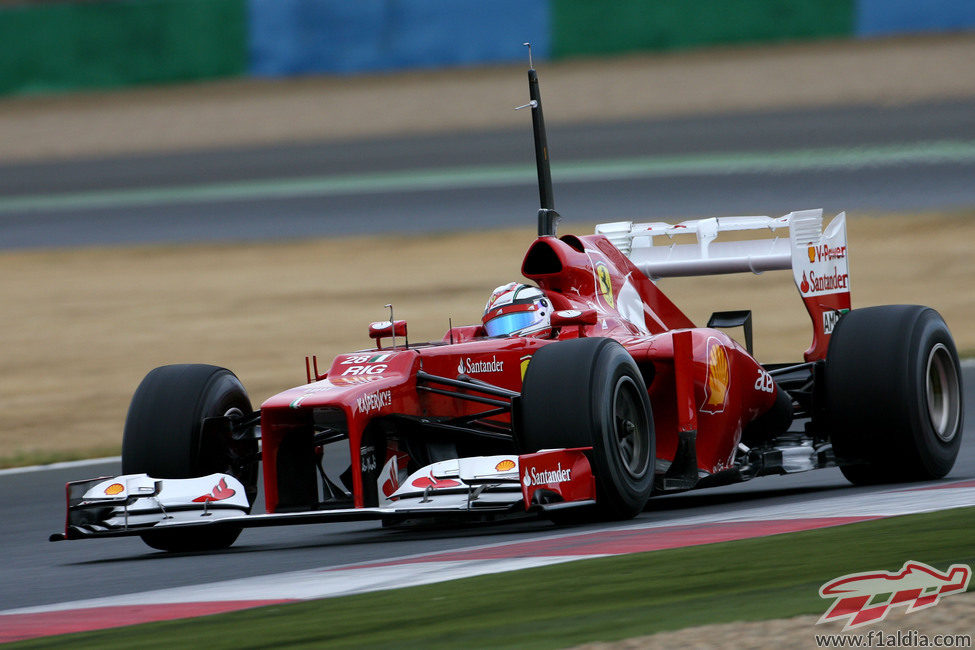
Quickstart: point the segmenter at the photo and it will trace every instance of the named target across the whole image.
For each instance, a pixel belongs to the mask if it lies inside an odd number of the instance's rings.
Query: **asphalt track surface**
[[[524,129],[446,134],[334,143],[314,143],[33,164],[0,164],[0,249],[139,243],[281,239],[375,233],[462,230],[533,224],[537,201],[529,117],[526,112]],[[975,99],[905,105],[775,111],[636,122],[549,127],[556,207],[568,221],[590,223],[616,220],[754,214],[781,215],[795,209],[822,207],[827,211],[911,211],[970,208],[975,198]],[[546,110],[551,124],[558,111],[554,105]]]
[[[0,165],[0,248],[279,238],[399,231],[414,232],[532,224],[537,203],[527,115],[524,131],[470,133],[339,144],[305,144],[282,147],[24,165]],[[557,208],[571,221],[593,222],[632,218],[736,214],[782,214],[794,209],[823,206],[827,211],[944,209],[975,206],[975,158],[969,150],[975,139],[975,100],[893,107],[827,109],[550,128],[552,158],[568,166],[554,171]],[[528,538],[556,530],[544,520],[498,525],[386,530],[371,522],[246,530],[233,548],[217,553],[168,555],[151,550],[136,539],[48,543],[47,536],[63,527],[65,481],[118,473],[117,463],[76,468],[0,474],[0,550],[0,610],[403,556]],[[672,521],[744,505],[800,503],[811,496],[856,494],[885,488],[852,488],[836,468],[654,499],[639,521]],[[949,479],[975,479],[975,427],[967,424],[961,454]],[[975,408],[975,368],[965,370],[967,412]],[[469,180],[488,167],[501,170],[490,183]],[[217,185],[223,190],[193,196],[192,188]],[[298,191],[281,179],[313,180]],[[154,194],[125,194],[146,187],[164,189]],[[572,531],[598,530],[597,524]]]
[[[498,524],[396,529],[383,529],[377,521],[251,529],[244,531],[236,544],[227,551],[168,555],[148,548],[137,538],[48,543],[47,536],[63,528],[65,481],[119,473],[118,462],[90,466],[0,474],[0,544],[4,557],[0,569],[0,610],[111,596],[246,577],[388,559],[510,541],[525,541],[560,530],[546,521],[534,520]],[[791,476],[758,478],[748,483],[655,498],[635,521],[679,523],[684,518],[723,512],[737,507],[800,504],[811,498],[829,496],[842,497],[887,490],[892,486],[851,487],[836,467]],[[947,480],[975,479],[975,427],[970,416],[966,423],[960,456]],[[966,413],[975,410],[975,365],[965,365]],[[611,526],[598,524],[561,530],[574,532],[594,531]],[[264,511],[260,502],[255,511]]]

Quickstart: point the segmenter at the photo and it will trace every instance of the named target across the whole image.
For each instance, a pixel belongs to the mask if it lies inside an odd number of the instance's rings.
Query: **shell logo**
[[[515,468],[516,464],[515,462],[509,459],[505,459],[500,462],[495,466],[495,470],[499,472],[509,471]]]
[[[520,358],[520,372],[522,381],[524,381],[525,375],[527,371],[528,366],[531,360],[531,355],[527,355]]]
[[[810,245],[808,248],[808,254],[810,264],[815,262],[816,255],[816,251],[815,247]]]
[[[700,409],[703,412],[714,414],[723,412],[725,408],[730,384],[730,365],[727,352],[724,347],[716,338],[710,337],[707,342],[707,374],[705,384],[705,400]]]
[[[109,496],[113,496],[122,493],[125,489],[123,485],[119,483],[114,483],[104,489],[104,493]]]

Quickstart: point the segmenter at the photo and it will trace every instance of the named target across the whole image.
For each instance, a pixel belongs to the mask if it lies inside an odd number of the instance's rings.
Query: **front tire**
[[[124,474],[145,473],[155,478],[191,478],[219,472],[232,475],[244,484],[249,503],[253,504],[257,489],[256,439],[235,440],[230,437],[207,437],[201,436],[204,418],[220,416],[241,417],[251,413],[250,401],[238,378],[226,368],[199,364],[181,364],[156,368],[146,376],[134,394],[126,420],[122,450],[122,470]],[[191,551],[210,550],[230,547],[240,534],[240,528],[216,526],[199,529],[149,532],[142,535],[143,541],[151,547],[166,551]]]
[[[540,348],[531,359],[523,381],[519,433],[526,452],[542,449],[592,446],[591,459],[597,487],[597,515],[605,518],[626,519],[634,517],[644,508],[653,488],[655,451],[653,423],[648,393],[639,369],[631,356],[619,343],[607,338],[584,338],[555,343]]]
[[[853,310],[840,319],[831,337],[825,368],[825,395],[834,451],[844,475],[855,485],[942,478],[951,470],[959,451],[963,427],[963,398],[960,363],[950,332],[940,315],[930,308],[910,305],[895,305]]]

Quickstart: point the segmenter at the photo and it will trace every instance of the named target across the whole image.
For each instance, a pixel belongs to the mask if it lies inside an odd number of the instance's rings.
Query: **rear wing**
[[[850,284],[847,253],[845,213],[841,213],[832,219],[824,231],[822,209],[793,212],[782,217],[748,216],[699,219],[674,224],[659,222],[646,223],[614,222],[597,225],[595,233],[604,236],[650,278],[710,275],[745,272],[758,273],[774,270],[792,270],[795,283],[813,322],[814,333],[812,346],[804,353],[807,361],[825,358],[830,334],[840,315],[850,309]],[[763,235],[748,239],[749,231]],[[736,233],[721,238],[723,233]]]

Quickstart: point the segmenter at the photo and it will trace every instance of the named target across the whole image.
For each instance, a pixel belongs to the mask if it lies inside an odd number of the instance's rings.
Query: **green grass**
[[[191,639],[194,647],[221,648],[305,647],[490,648],[559,648],[594,640],[614,640],[704,624],[822,614],[830,603],[818,597],[818,589],[827,580],[857,571],[899,569],[906,560],[919,560],[942,570],[954,563],[975,564],[975,545],[970,541],[975,524],[975,508],[965,508],[762,538],[590,560],[391,591],[262,608],[189,620],[158,623],[29,641],[14,647],[169,648]]]

